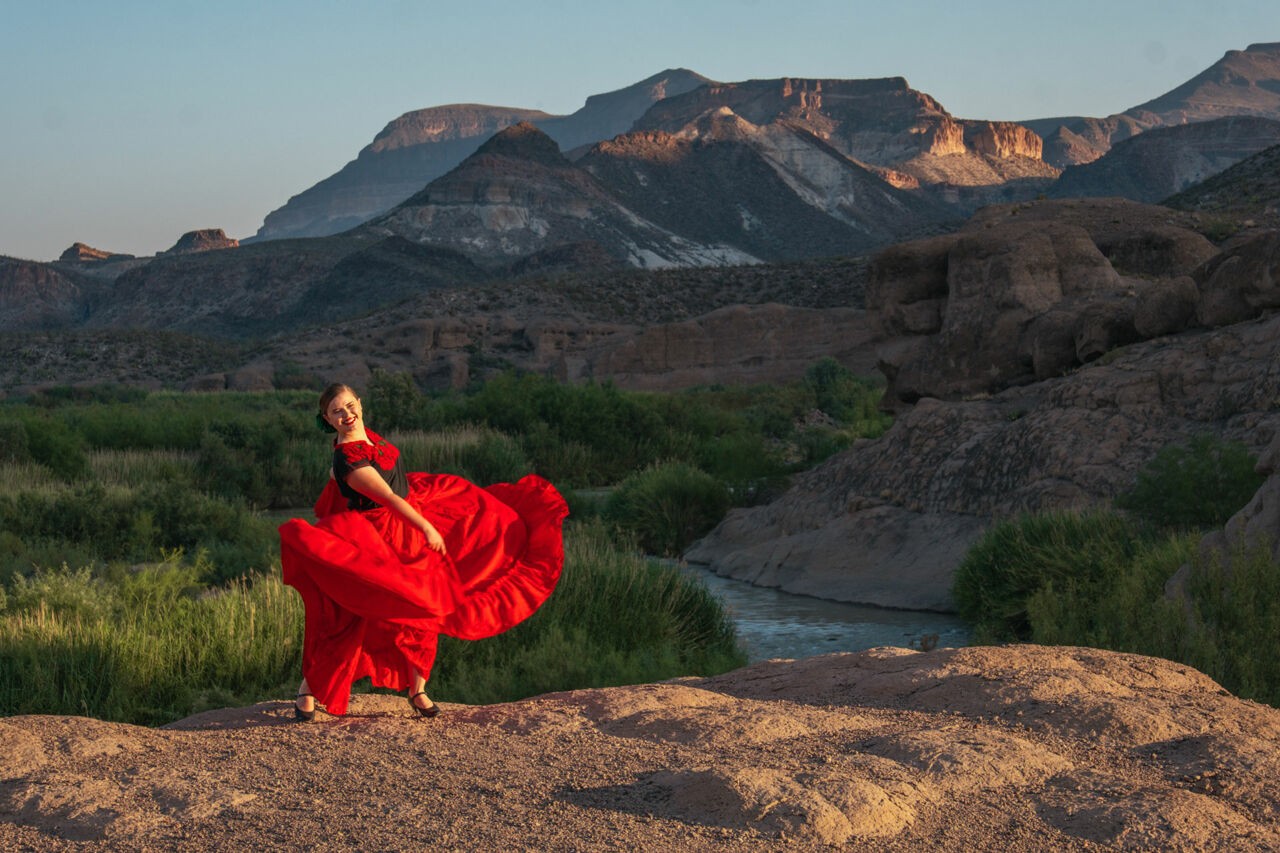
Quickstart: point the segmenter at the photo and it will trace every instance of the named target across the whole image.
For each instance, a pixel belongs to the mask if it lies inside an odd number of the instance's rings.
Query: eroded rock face
[[[864,311],[852,308],[816,309],[770,304],[722,308],[685,321],[645,326],[586,321],[546,315],[475,314],[406,320],[380,334],[386,352],[376,359],[355,356],[339,341],[316,338],[280,355],[283,360],[305,364],[321,375],[343,376],[358,387],[367,381],[373,368],[410,373],[423,388],[461,388],[492,370],[512,366],[571,382],[611,380],[620,387],[641,390],[676,390],[700,384],[782,382],[798,379],[816,361],[829,355],[862,376],[874,373],[872,334]]]
[[[889,381],[886,404],[896,408],[925,397],[960,399],[1059,375],[1134,341],[1181,331],[1193,322],[1197,297],[1187,276],[1217,251],[1204,237],[1182,225],[1176,213],[1121,202],[1107,201],[1017,205],[984,211],[957,234],[900,244],[883,251],[873,261],[866,302],[875,329],[884,339],[880,352],[881,367]]]
[[[27,331],[58,328],[74,323],[84,312],[88,295],[83,283],[43,263],[6,258],[0,258],[0,328]]]
[[[184,233],[171,249],[159,254],[170,255],[189,254],[213,250],[239,247],[239,241],[228,237],[221,228],[196,230]]]
[[[741,384],[786,381],[802,376],[807,367],[824,357],[833,357],[859,375],[869,375],[874,371],[872,334],[862,309],[807,309],[776,305],[726,307],[686,322],[654,326],[606,339],[584,353],[583,374],[599,380],[610,379],[623,387],[651,390],[670,390],[710,383]]]
[[[1219,326],[1259,317],[1263,312],[1280,309],[1280,231],[1269,231],[1254,237],[1214,258],[1196,272],[1201,295],[1196,314],[1200,323],[1209,326]]]
[[[58,260],[64,263],[76,263],[85,264],[132,259],[133,255],[110,252],[92,247],[82,242],[76,242],[62,253]]]
[[[1280,358],[1280,315],[1265,319],[1133,345],[1063,376],[967,401],[922,400],[899,415],[890,431],[875,441],[864,441],[795,479],[792,488],[773,504],[732,511],[720,525],[685,554],[688,560],[706,564],[719,573],[789,590],[891,607],[948,609],[950,577],[967,549],[991,520],[1024,512],[1086,508],[1108,500],[1131,486],[1136,473],[1163,447],[1205,432],[1261,450],[1280,429]]]

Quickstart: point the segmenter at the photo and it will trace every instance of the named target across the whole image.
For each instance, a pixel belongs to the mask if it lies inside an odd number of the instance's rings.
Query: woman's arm
[[[351,471],[346,478],[346,482],[352,489],[384,506],[400,515],[406,522],[422,531],[426,537],[428,546],[442,555],[447,553],[443,538],[433,525],[423,517],[406,501],[395,493],[382,477],[371,466],[362,466]]]

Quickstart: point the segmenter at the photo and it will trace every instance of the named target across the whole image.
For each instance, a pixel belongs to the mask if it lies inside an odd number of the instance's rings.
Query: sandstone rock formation
[[[170,250],[158,254],[165,255],[176,255],[189,254],[236,247],[239,245],[239,240],[228,238],[223,229],[202,229],[184,233]]]
[[[1258,453],[1280,429],[1280,359],[1280,314],[1266,318],[1128,346],[1061,376],[960,402],[924,398],[900,414],[884,437],[860,443],[795,479],[792,488],[772,504],[732,511],[720,525],[685,554],[688,561],[708,564],[715,572],[804,594],[908,609],[950,609],[950,575],[989,521],[1029,511],[1085,508],[1107,501],[1131,486],[1138,470],[1163,447],[1205,433],[1242,442]]]
[[[778,125],[801,129],[823,140],[842,155],[880,170],[894,186],[948,187],[946,198],[969,209],[992,200],[981,188],[1018,182],[1024,197],[1029,197],[1055,179],[1059,171],[1041,160],[1042,140],[1027,128],[1010,122],[966,121],[956,120],[931,96],[910,88],[902,77],[866,80],[826,80],[804,79],[757,80],[730,84],[711,84],[655,104],[636,124],[635,130],[662,130],[676,134],[705,114],[725,107],[752,124],[763,127]],[[958,188],[974,188],[962,193]]]
[[[1280,229],[1260,233],[1223,252],[1198,269],[1196,278],[1201,293],[1197,307],[1197,320],[1205,326],[1219,326],[1255,318],[1266,312],[1280,308]]]
[[[1162,660],[1086,649],[1014,646],[918,652],[895,649],[763,663],[715,677],[560,693],[490,707],[444,704],[444,715],[431,723],[411,718],[402,696],[356,695],[350,716],[291,723],[288,700],[207,712],[158,730],[80,718],[25,716],[0,720],[0,847],[7,849],[330,846],[341,843],[379,850],[421,844],[460,849],[583,849],[790,850],[854,844],[887,851],[966,851],[1135,849],[1263,851],[1279,847],[1280,711],[1230,696],[1193,669]]]
[[[884,343],[881,349],[882,368],[888,378],[887,404],[894,407],[926,397],[956,399],[1058,376],[1117,347],[1148,337],[1180,331],[1190,323],[1197,302],[1185,278],[1217,251],[1210,242],[1188,227],[1192,221],[1166,210],[1113,201],[1076,201],[993,207],[974,217],[957,234],[895,245],[873,259],[866,303]]]
[[[132,259],[133,255],[110,252],[92,247],[82,242],[76,242],[61,254],[59,261],[65,263],[87,264]]]

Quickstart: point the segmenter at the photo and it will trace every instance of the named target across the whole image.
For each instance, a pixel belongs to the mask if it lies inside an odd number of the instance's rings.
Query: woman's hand
[[[426,537],[428,546],[431,550],[435,551],[443,556],[447,554],[446,546],[443,538],[433,525],[424,519],[422,528],[423,532]]]

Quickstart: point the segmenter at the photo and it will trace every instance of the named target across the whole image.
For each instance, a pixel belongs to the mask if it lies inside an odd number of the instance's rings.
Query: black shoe
[[[309,693],[297,693],[294,705],[295,721],[309,722],[313,720],[315,716],[315,710],[305,711],[299,706],[297,700],[306,697],[310,697],[314,698],[313,694]]]
[[[408,701],[412,708],[417,712],[419,716],[426,718],[432,718],[438,715],[440,711],[439,706],[433,702],[428,707],[424,708],[417,705],[414,700],[417,696],[421,695],[428,698],[431,702],[425,691],[420,691],[411,695]]]

